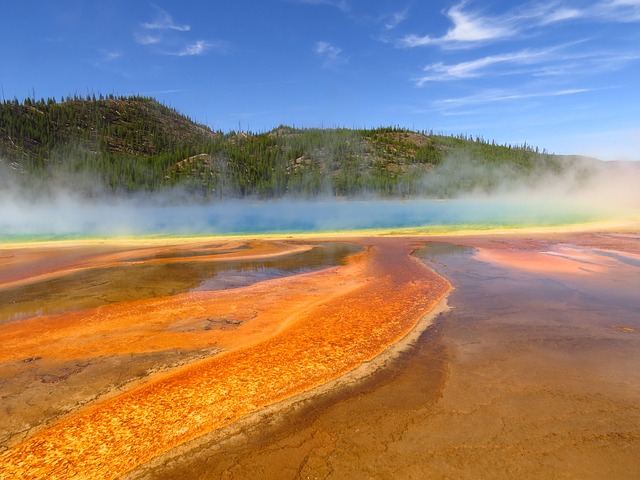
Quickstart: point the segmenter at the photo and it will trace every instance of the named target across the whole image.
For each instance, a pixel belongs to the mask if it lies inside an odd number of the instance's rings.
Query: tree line
[[[14,99],[0,103],[0,158],[4,165],[3,176],[8,172],[25,187],[47,184],[62,184],[88,195],[97,193],[129,194],[142,191],[150,192],[179,187],[188,195],[206,198],[275,198],[285,195],[308,197],[317,195],[347,197],[367,195],[403,197],[422,195],[447,197],[469,188],[491,188],[491,179],[479,178],[458,182],[458,186],[435,186],[427,180],[432,177],[461,176],[461,161],[519,178],[530,178],[560,171],[566,166],[562,158],[528,146],[496,145],[478,137],[436,135],[432,132],[417,132],[398,127],[367,129],[331,129],[280,127],[260,133],[214,131],[150,97],[136,96],[93,95],[71,96],[60,100],[27,98],[22,103]]]

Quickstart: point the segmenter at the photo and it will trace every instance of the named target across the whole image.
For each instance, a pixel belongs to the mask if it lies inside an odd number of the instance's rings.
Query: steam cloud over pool
[[[150,202],[116,200],[100,203],[81,201],[70,197],[51,202],[43,203],[4,202],[0,208],[0,230],[5,235],[80,235],[198,234],[345,230],[352,229],[393,228],[417,226],[464,224],[485,225],[514,225],[572,223],[599,219],[607,213],[603,210],[586,209],[578,204],[565,203],[554,207],[546,203],[515,199],[495,198],[439,201],[435,200],[306,201],[228,202],[205,204],[182,204],[166,205]]]
[[[44,193],[23,190],[6,181],[0,195],[0,235],[7,237],[39,235],[48,236],[100,235],[213,234],[380,229],[442,225],[513,226],[551,225],[609,220],[637,220],[640,207],[637,185],[640,180],[640,164],[603,164],[592,170],[587,180],[575,178],[566,174],[533,184],[502,184],[498,191],[491,194],[471,192],[460,198],[446,200],[424,199],[379,199],[341,200],[331,196],[305,200],[288,197],[279,200],[261,201],[257,200],[195,201],[176,191],[126,197],[107,195],[87,199],[74,192],[53,187]]]

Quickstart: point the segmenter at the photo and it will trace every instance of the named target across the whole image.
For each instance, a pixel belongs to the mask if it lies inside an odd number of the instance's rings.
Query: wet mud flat
[[[317,241],[256,241],[247,248],[227,244],[171,246],[154,247],[99,249],[81,254],[45,251],[51,268],[42,268],[38,252],[2,251],[6,269],[2,286],[12,305],[2,312],[0,365],[3,385],[2,413],[7,420],[3,439],[6,450],[0,454],[0,478],[117,478],[171,451],[274,405],[337,379],[375,358],[408,334],[425,313],[431,311],[450,289],[449,283],[409,255],[415,247],[410,239],[371,239],[335,242],[339,249],[309,272],[312,261],[305,253],[316,250]],[[185,261],[190,272],[200,272],[209,263],[243,260],[288,259],[295,255],[304,259],[285,276],[264,268],[247,283],[242,268],[225,271],[223,289],[205,275],[196,275],[196,286],[177,275],[149,275],[148,267],[178,266]],[[65,288],[52,288],[51,282],[69,281],[71,296],[84,289],[79,297],[65,298]],[[111,275],[125,269],[131,277],[145,279],[140,286]],[[78,298],[87,300],[78,307]]]
[[[447,300],[452,310],[443,314],[405,351],[365,377],[281,405],[172,452],[132,472],[127,478],[163,479],[176,478],[256,478],[405,479],[444,478],[634,479],[640,477],[640,304],[636,293],[640,291],[640,235],[633,233],[592,233],[428,238],[427,246],[415,254],[449,280],[455,288]]]

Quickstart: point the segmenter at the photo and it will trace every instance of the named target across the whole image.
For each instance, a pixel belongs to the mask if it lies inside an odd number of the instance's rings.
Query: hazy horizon
[[[73,181],[57,186],[53,178],[44,187],[33,190],[23,188],[5,176],[0,193],[0,231],[4,238],[27,236],[76,236],[185,235],[309,232],[465,225],[478,226],[548,226],[610,220],[640,221],[640,199],[636,189],[640,181],[640,164],[598,164],[586,177],[582,170],[570,169],[562,175],[546,175],[534,182],[518,181],[501,176],[501,172],[490,168],[480,171],[477,164],[463,164],[458,162],[440,175],[425,176],[424,182],[457,182],[456,175],[488,175],[499,180],[493,192],[471,191],[450,199],[426,198],[381,198],[370,195],[350,199],[338,198],[327,195],[314,198],[285,197],[271,201],[254,198],[219,200],[193,199],[177,188],[151,193],[140,193],[126,196],[104,193],[88,198],[70,187]]]

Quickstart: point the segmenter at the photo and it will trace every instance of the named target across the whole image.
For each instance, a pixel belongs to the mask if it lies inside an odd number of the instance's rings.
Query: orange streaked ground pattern
[[[339,376],[381,353],[386,347],[398,341],[451,290],[449,283],[409,255],[415,247],[411,239],[374,238],[363,241],[364,250],[350,257],[347,264],[315,272],[268,280],[234,290],[210,291],[187,291],[173,295],[110,303],[62,313],[56,313],[0,323],[0,364],[11,365],[26,361],[25,356],[51,362],[182,348],[213,347],[222,353],[151,377],[142,385],[86,407],[39,431],[0,454],[0,478],[115,478],[185,442],[219,428],[262,407],[310,389]],[[165,246],[134,247],[128,246],[78,249],[71,246],[66,255],[51,249],[5,251],[1,288],[11,287],[64,274],[130,260],[136,262],[170,262],[178,260],[153,256]],[[173,249],[211,249],[191,261],[208,261],[236,256],[255,258],[284,255],[307,248],[304,244],[272,241],[251,242],[241,249],[231,241],[212,246],[185,244]],[[201,323],[213,319],[230,323],[234,328],[200,329]]]

